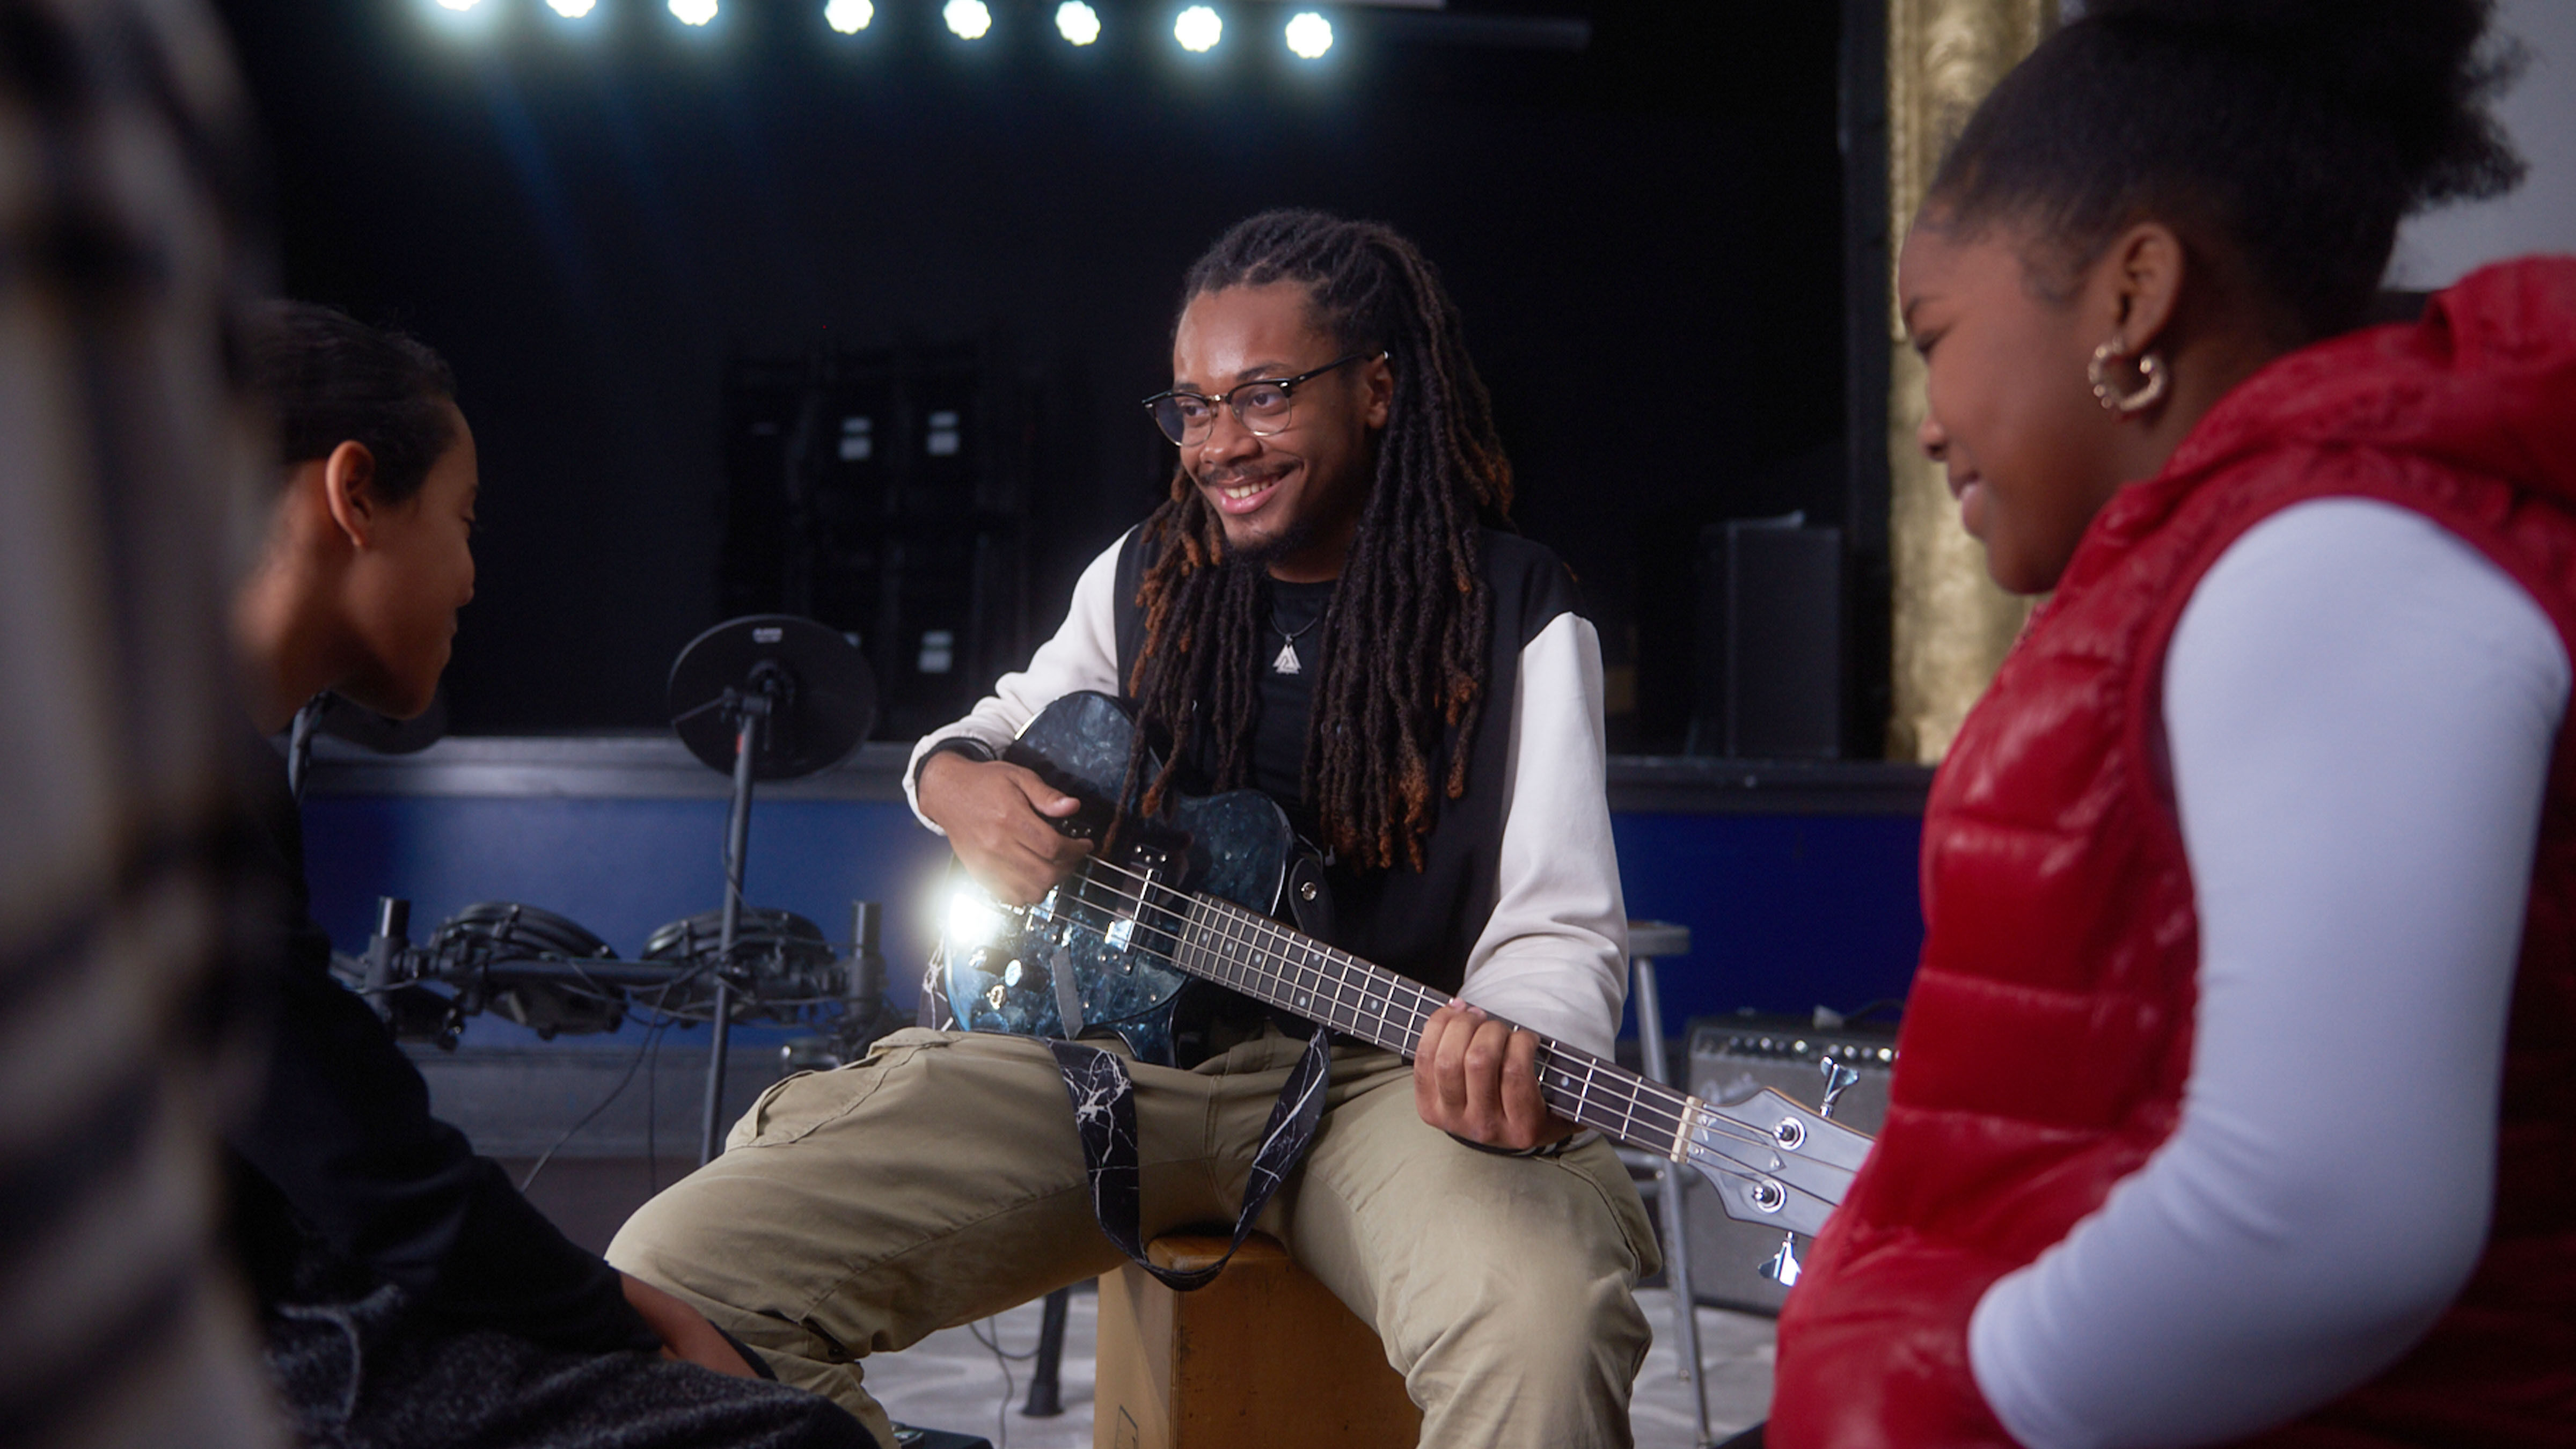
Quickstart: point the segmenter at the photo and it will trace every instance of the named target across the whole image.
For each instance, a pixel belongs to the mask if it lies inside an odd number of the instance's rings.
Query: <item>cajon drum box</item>
[[[1132,1265],[1100,1279],[1094,1449],[1259,1449],[1331,1445],[1341,1449],[1400,1449],[1418,1442],[1421,1418],[1373,1331],[1266,1235],[1255,1234],[1211,1285],[1177,1294]],[[1173,1235],[1150,1242],[1147,1253],[1158,1266],[1187,1269],[1215,1263],[1227,1246],[1224,1238]]]

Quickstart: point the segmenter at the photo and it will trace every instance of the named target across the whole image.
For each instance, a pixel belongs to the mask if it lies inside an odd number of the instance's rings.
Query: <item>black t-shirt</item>
[[[1312,822],[1302,808],[1302,777],[1313,688],[1323,663],[1321,621],[1335,590],[1335,583],[1295,584],[1265,580],[1264,614],[1268,632],[1257,650],[1259,718],[1254,741],[1255,786],[1283,804],[1302,829],[1312,830]],[[1285,651],[1291,651],[1298,667],[1292,671],[1278,668]]]
[[[309,915],[300,826],[281,760],[263,744],[267,869],[275,877],[273,1049],[261,1098],[254,1116],[229,1133],[235,1243],[264,1305],[298,1292],[312,1238],[359,1273],[402,1285],[423,1310],[457,1322],[506,1330],[552,1348],[600,1350],[657,1347],[659,1342],[624,1298],[620,1277],[605,1261],[573,1244],[518,1192],[498,1164],[475,1155],[463,1133],[431,1116],[426,1083],[371,1008],[330,973],[331,942]]]

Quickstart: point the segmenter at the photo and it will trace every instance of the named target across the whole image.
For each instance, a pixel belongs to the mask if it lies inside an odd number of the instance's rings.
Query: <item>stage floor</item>
[[[1018,1411],[1025,1398],[1041,1309],[1035,1302],[977,1326],[1009,1353],[1007,1387],[1002,1362],[967,1328],[944,1331],[906,1351],[870,1361],[866,1380],[893,1417],[902,1422],[986,1436],[1000,1449],[1092,1449],[1092,1389],[1097,1297],[1086,1285],[1072,1296],[1061,1381],[1062,1415],[1046,1419],[1024,1417]],[[1775,1324],[1765,1318],[1703,1307],[1699,1313],[1711,1427],[1719,1439],[1766,1416],[1769,1399]],[[1637,1295],[1658,1335],[1636,1386],[1631,1422],[1638,1449],[1690,1449],[1695,1433],[1687,1389],[1670,1343],[1671,1302],[1664,1290],[1646,1289]]]

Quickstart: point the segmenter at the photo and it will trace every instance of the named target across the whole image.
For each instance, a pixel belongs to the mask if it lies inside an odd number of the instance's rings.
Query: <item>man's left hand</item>
[[[1538,1085],[1535,1062],[1539,1040],[1537,1034],[1490,1017],[1478,1008],[1454,1002],[1436,1011],[1426,1022],[1414,1054],[1414,1081],[1418,1112],[1427,1124],[1479,1144],[1509,1150],[1527,1150],[1558,1141],[1578,1130],[1574,1124],[1548,1111]]]

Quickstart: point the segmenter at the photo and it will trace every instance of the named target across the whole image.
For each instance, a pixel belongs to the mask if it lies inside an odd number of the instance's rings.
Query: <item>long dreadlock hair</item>
[[[1307,287],[1315,322],[1346,352],[1387,352],[1395,384],[1387,419],[1374,447],[1374,481],[1324,621],[1301,785],[1326,846],[1364,868],[1388,868],[1400,857],[1419,871],[1433,815],[1431,768],[1445,726],[1459,730],[1444,784],[1449,798],[1461,796],[1485,692],[1492,627],[1490,592],[1480,572],[1479,527],[1510,527],[1511,471],[1492,424],[1489,396],[1466,353],[1459,316],[1428,259],[1390,228],[1307,210],[1272,210],[1236,224],[1189,270],[1182,305],[1206,293],[1291,280]],[[1127,686],[1147,724],[1169,735],[1170,751],[1141,803],[1158,812],[1203,729],[1211,732],[1215,790],[1235,788],[1252,780],[1263,569],[1227,562],[1222,525],[1182,467],[1143,533],[1154,554],[1138,592],[1146,631]]]

